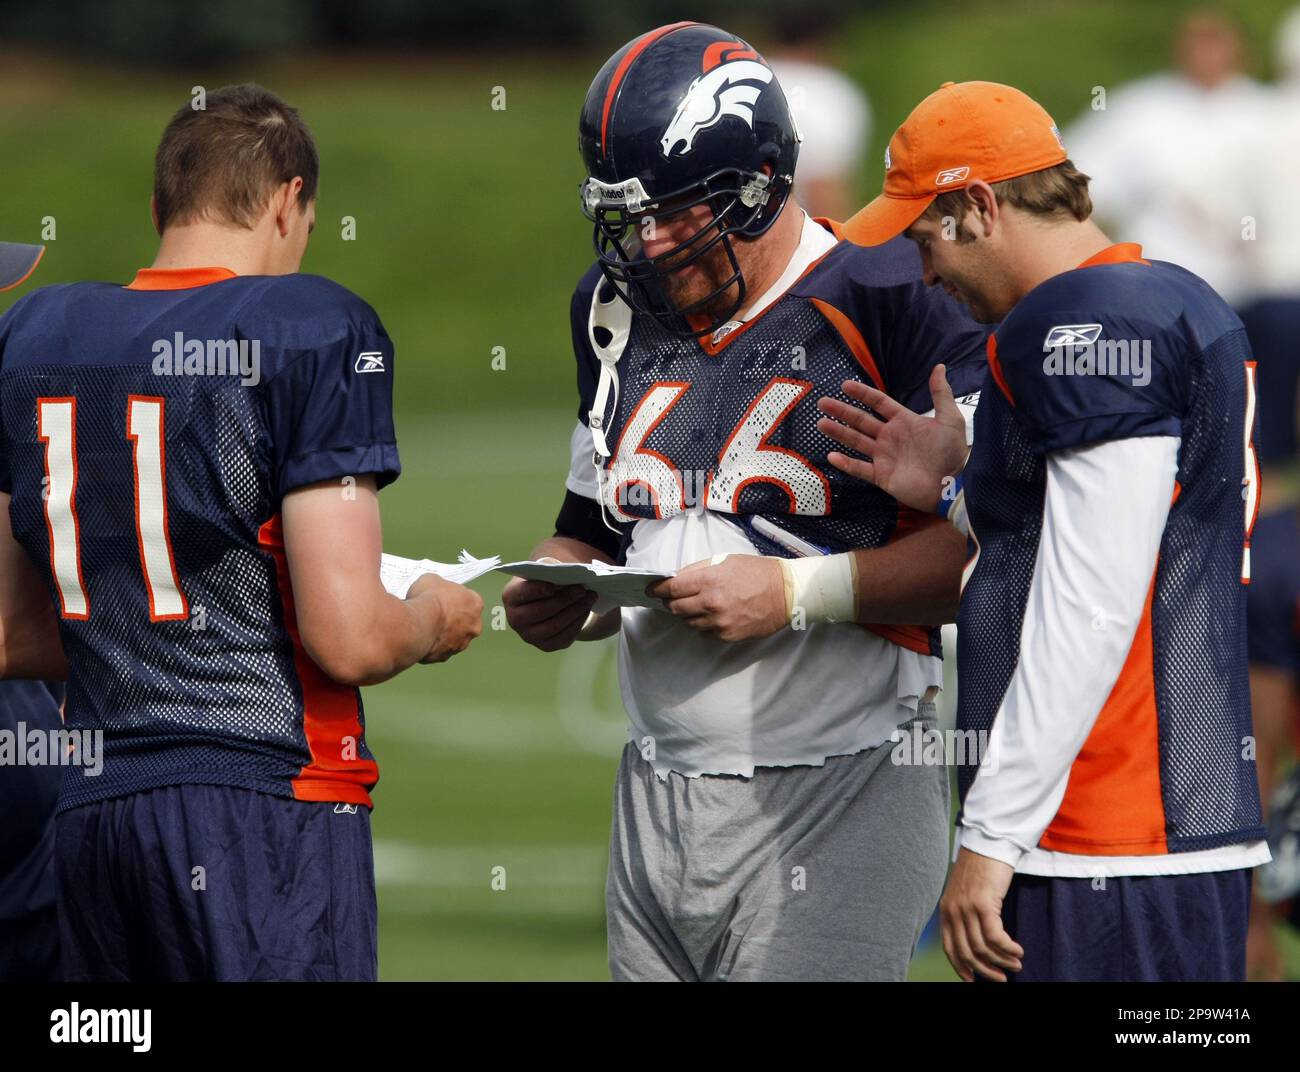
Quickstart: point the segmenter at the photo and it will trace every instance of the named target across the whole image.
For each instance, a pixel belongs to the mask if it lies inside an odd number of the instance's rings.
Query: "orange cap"
[[[917,220],[938,194],[962,188],[975,179],[993,183],[1052,167],[1068,158],[1058,130],[1050,115],[1036,102],[1018,89],[997,83],[975,81],[959,83],[947,82],[923,100],[894,133],[886,153],[886,174],[883,192],[844,224],[843,236],[860,245],[877,245],[895,237]]]

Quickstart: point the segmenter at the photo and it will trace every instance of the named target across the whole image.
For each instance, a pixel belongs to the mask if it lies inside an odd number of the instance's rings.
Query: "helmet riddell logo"
[[[765,86],[773,80],[773,73],[752,50],[740,42],[729,42],[720,50],[716,44],[705,51],[704,73],[691,82],[660,142],[664,156],[684,155],[692,150],[697,135],[729,115],[741,119],[752,129],[756,103]]]
[[[939,172],[935,180],[936,186],[948,185],[965,180],[970,175],[970,169],[967,165],[962,167],[949,168]]]

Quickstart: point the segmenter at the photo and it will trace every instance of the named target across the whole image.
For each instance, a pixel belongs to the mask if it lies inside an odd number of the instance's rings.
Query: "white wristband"
[[[797,613],[803,625],[821,622],[851,622],[856,620],[857,589],[856,580],[856,559],[852,551],[833,555],[780,559],[785,583],[788,618],[793,625]]]
[[[961,534],[970,537],[970,524],[965,499],[965,493],[964,488],[959,491],[957,496],[947,511],[947,519]]]

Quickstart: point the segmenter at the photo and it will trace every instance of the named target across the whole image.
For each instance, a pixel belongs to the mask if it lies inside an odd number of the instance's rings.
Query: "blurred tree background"
[[[155,142],[173,111],[188,104],[193,89],[252,79],[299,107],[316,135],[323,163],[317,226],[303,269],[336,279],[375,305],[397,345],[396,400],[404,475],[383,497],[387,549],[447,560],[462,548],[520,558],[550,529],[562,495],[576,401],[568,317],[570,290],[591,259],[590,226],[579,212],[576,120],[588,83],[608,54],[639,32],[685,17],[714,22],[767,49],[780,22],[796,17],[832,25],[825,54],[869,93],[876,120],[857,184],[863,201],[878,192],[887,137],[919,99],[945,81],[978,78],[1014,83],[1042,101],[1063,125],[1088,107],[1094,85],[1111,87],[1166,66],[1173,26],[1193,5],[1175,0],[917,0],[853,3],[818,0],[602,3],[591,0],[496,0],[466,4],[273,0],[0,2],[0,238],[48,245],[35,279],[0,297],[0,312],[38,285],[85,279],[128,281],[156,249],[148,209]],[[385,978],[604,978],[602,891],[611,781],[624,728],[610,642],[547,657],[491,627],[469,653],[443,667],[421,668],[366,693],[369,734],[383,771],[374,814],[381,910],[381,971]],[[1253,74],[1268,77],[1269,40],[1288,0],[1236,0],[1231,9],[1249,34]],[[914,965],[917,978],[953,977],[932,945]],[[488,887],[494,866],[508,868],[508,891]],[[491,615],[500,584],[480,582]]]

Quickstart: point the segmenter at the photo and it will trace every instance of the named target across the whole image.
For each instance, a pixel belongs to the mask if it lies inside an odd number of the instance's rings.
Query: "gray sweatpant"
[[[829,758],[823,767],[762,767],[751,777],[670,775],[665,783],[630,742],[624,750],[616,781],[606,903],[610,969],[613,980],[903,980],[918,939],[942,892],[948,856],[949,792],[944,766],[901,766],[890,761],[891,743],[853,755]],[[922,704],[920,719],[933,726],[933,704]]]

